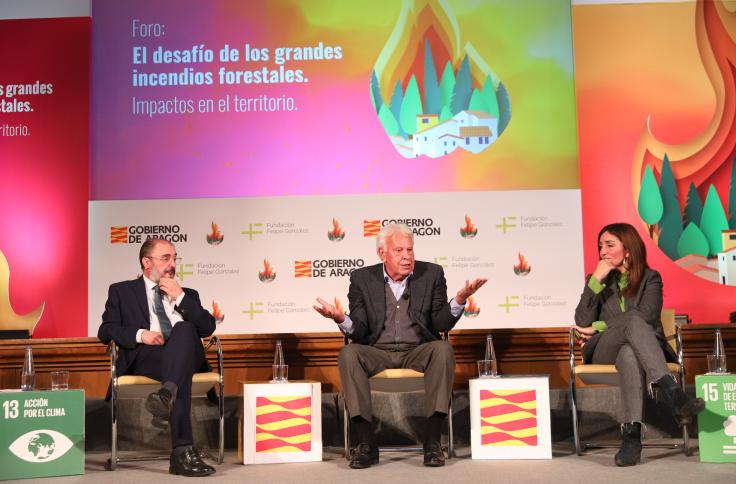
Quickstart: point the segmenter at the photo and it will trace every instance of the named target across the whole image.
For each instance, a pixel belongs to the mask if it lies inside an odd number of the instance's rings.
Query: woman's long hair
[[[644,275],[645,270],[648,266],[645,246],[636,229],[631,225],[627,223],[615,223],[604,226],[601,230],[598,235],[597,241],[600,245],[600,239],[603,233],[607,232],[616,237],[621,241],[625,251],[628,252],[628,257],[625,257],[624,263],[629,275],[628,284],[620,294],[626,298],[635,296],[638,290]]]

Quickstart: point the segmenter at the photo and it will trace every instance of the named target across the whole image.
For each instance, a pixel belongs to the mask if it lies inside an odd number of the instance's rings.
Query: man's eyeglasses
[[[177,264],[178,263],[181,262],[181,258],[175,255],[168,254],[164,254],[166,255],[160,257],[152,256],[144,256],[150,259],[156,259],[164,263],[169,263],[173,258]]]

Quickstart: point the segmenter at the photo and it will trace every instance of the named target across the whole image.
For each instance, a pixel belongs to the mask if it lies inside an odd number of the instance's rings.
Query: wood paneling
[[[334,392],[340,389],[337,356],[343,342],[340,333],[307,333],[303,334],[259,335],[221,335],[225,363],[225,381],[227,394],[240,394],[237,381],[270,379],[274,342],[278,337],[282,340],[289,369],[289,377],[293,379],[310,379],[323,382],[323,392]],[[58,369],[68,369],[70,373],[70,385],[75,388],[84,388],[90,398],[104,396],[109,379],[109,360],[105,347],[95,338],[71,338],[65,339],[0,340],[0,388],[18,388],[25,346],[32,344],[39,388],[49,386],[49,372]],[[539,329],[495,329],[491,331],[499,363],[499,371],[508,374],[549,374],[552,388],[567,386],[569,373],[568,328],[544,328]],[[726,351],[730,354],[729,367],[736,370],[736,325],[685,325],[683,334],[688,382],[692,383],[693,376],[706,371],[706,354],[712,350],[714,327],[722,327]],[[456,386],[464,386],[477,372],[476,362],[483,354],[487,331],[469,330],[458,330],[451,333],[450,341],[455,351],[457,364]],[[214,363],[214,352],[209,355]]]

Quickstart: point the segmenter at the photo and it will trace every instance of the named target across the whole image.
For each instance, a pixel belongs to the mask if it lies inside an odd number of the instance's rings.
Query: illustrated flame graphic
[[[215,319],[217,324],[223,323],[224,319],[224,315],[221,310],[217,302],[213,300],[212,305],[212,315]]]
[[[276,278],[276,274],[273,269],[270,263],[267,259],[264,259],[264,270],[258,273],[259,281],[266,283],[270,283]]]
[[[514,274],[521,276],[525,276],[529,274],[531,270],[531,266],[528,263],[525,257],[520,253],[518,253],[519,263],[518,265],[514,265]]]
[[[274,396],[268,397],[258,396],[256,400],[256,452],[311,452],[311,396]]]
[[[651,168],[657,180],[661,179],[665,155],[669,161],[676,188],[680,214],[674,214],[679,218],[686,205],[691,184],[696,188],[701,197],[714,187],[723,206],[733,213],[734,209],[724,202],[729,189],[729,176],[736,151],[736,71],[734,67],[736,63],[736,13],[725,2],[712,0],[697,1],[695,8],[695,30],[699,54],[715,95],[715,110],[706,128],[693,138],[681,144],[673,145],[660,141],[652,131],[652,115],[646,121],[646,128],[640,139],[632,165],[631,179],[634,204],[638,203],[642,186],[642,180],[647,167]],[[659,233],[659,225],[651,225],[650,234],[657,240]],[[669,250],[669,258],[683,257],[675,250]],[[677,239],[670,243],[676,248]],[[683,123],[691,122],[683,116]]]
[[[465,317],[472,318],[477,317],[480,312],[480,307],[476,304],[473,296],[469,296],[466,301],[465,309],[463,313]]]
[[[538,437],[536,399],[536,390],[480,390],[480,410],[481,446],[538,446]]]
[[[333,218],[332,221],[332,230],[328,231],[328,239],[332,241],[340,241],[344,239],[346,233],[342,229],[341,225],[337,219]]]
[[[224,239],[224,235],[220,232],[216,223],[212,222],[211,223],[212,232],[206,236],[207,242],[211,245],[217,245],[221,243]]]
[[[506,89],[471,43],[462,39],[457,19],[443,0],[405,0],[395,26],[375,64],[371,82],[371,94],[376,114],[398,152],[408,158],[424,155],[435,157],[444,156],[458,148],[478,154],[495,141],[508,124],[512,112]],[[414,135],[422,131],[421,139]]]
[[[477,234],[477,228],[472,222],[471,218],[466,213],[465,218],[465,225],[460,228],[460,233],[463,238],[474,238]]]
[[[9,278],[10,272],[8,261],[1,250],[0,253],[0,330],[27,330],[31,336],[42,315],[45,307],[45,302],[32,311],[24,315],[17,314],[13,309],[10,302]]]
[[[335,298],[334,301],[334,305],[337,311],[340,312],[345,313],[345,311],[344,307],[341,302],[338,298]]]

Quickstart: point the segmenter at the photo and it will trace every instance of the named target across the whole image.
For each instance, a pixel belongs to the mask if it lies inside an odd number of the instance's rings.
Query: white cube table
[[[322,461],[321,399],[321,386],[319,382],[307,381],[291,381],[287,383],[243,383],[243,396],[241,445],[243,464],[257,464]]]
[[[471,451],[473,459],[551,459],[551,439],[549,393],[549,375],[517,375],[488,378],[476,378],[470,380]]]

